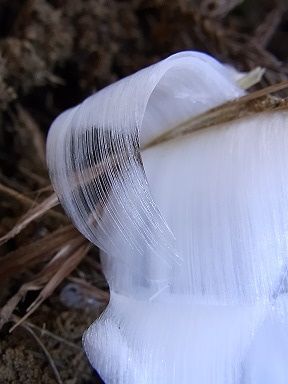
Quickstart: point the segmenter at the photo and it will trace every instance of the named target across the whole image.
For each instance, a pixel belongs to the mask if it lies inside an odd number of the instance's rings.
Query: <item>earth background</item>
[[[52,193],[45,163],[45,139],[50,124],[59,113],[76,104],[95,91],[150,64],[181,50],[197,50],[208,53],[242,71],[248,71],[258,66],[266,68],[266,72],[258,88],[288,79],[288,1],[258,0],[122,0],[0,0],[0,236],[4,235],[17,224],[22,216]],[[42,383],[89,384],[102,382],[90,368],[81,348],[81,337],[84,331],[100,313],[108,299],[108,288],[102,275],[96,249],[89,249],[75,265],[66,268],[58,282],[50,282],[53,275],[35,283],[35,279],[45,272],[54,252],[46,245],[65,239],[60,229],[70,226],[59,206],[32,222],[0,248],[0,307],[12,310],[6,319],[2,312],[2,328],[0,332],[0,384],[37,384]],[[9,330],[38,296],[48,280],[52,286],[43,302],[31,316],[10,334]],[[22,292],[16,305],[8,301],[29,281],[31,285]],[[70,228],[69,241],[76,236],[82,237]],[[28,259],[31,255],[38,253],[32,264]]]

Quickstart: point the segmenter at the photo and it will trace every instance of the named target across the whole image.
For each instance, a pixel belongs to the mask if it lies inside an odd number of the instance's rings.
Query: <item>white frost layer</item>
[[[168,302],[160,303],[138,301],[122,296],[113,294],[109,305],[104,313],[87,331],[84,336],[84,346],[89,359],[98,370],[105,383],[114,384],[154,384],[158,383],[205,384],[287,384],[288,329],[287,312],[288,297],[286,296],[268,310],[268,306],[262,305],[247,306],[239,305],[226,306],[201,302],[194,302],[182,297],[176,296]]]
[[[243,95],[231,71],[207,55],[185,52],[171,57],[106,88],[60,116],[52,125],[47,144],[47,159],[52,182],[61,202],[77,228],[101,249],[104,271],[111,289],[111,300],[105,313],[89,328],[84,338],[84,346],[91,363],[99,372],[106,384],[275,384],[288,383],[287,344],[287,293],[288,217],[288,136],[286,127],[288,116],[286,112],[264,114],[194,133],[140,152],[139,144],[143,147],[157,136],[192,117],[224,102]]]
[[[169,284],[172,290],[178,293],[209,296],[222,301],[247,303],[272,297],[279,288],[283,275],[286,271],[288,258],[288,179],[288,112],[257,115],[227,124],[198,132],[186,137],[153,147],[143,152],[142,157],[147,178],[153,198],[175,237],[176,241],[176,248],[183,259],[182,267],[173,269],[169,276]]]
[[[120,284],[126,280],[117,269],[117,264],[126,265],[126,278],[138,281],[137,285],[147,285],[152,280],[163,281],[163,275],[159,270],[172,268],[179,260],[174,237],[155,204],[151,195],[140,159],[139,144],[145,145],[160,134],[189,118],[227,101],[243,95],[243,90],[235,83],[234,75],[214,59],[204,54],[193,52],[184,52],[175,55],[118,82],[93,95],[76,107],[65,112],[56,119],[50,129],[47,142],[47,161],[52,183],[63,206],[77,228],[91,241],[107,254],[106,261],[109,265],[106,272],[110,287],[122,291]],[[120,250],[128,245],[130,250],[129,256]],[[147,276],[144,264],[151,270],[153,278]],[[158,284],[152,290],[158,290]],[[128,228],[133,228],[133,235]]]
[[[159,282],[158,294],[151,294],[150,299],[135,301],[130,295],[122,296],[112,293],[112,299],[106,313],[92,325],[84,339],[84,344],[90,360],[96,366],[106,383],[153,383],[250,384],[285,384],[288,380],[288,300],[285,294],[287,290],[288,216],[288,136],[286,131],[288,112],[265,114],[195,133],[188,137],[154,147],[141,153],[152,196],[175,236],[177,249],[182,258],[182,263],[167,272],[165,283]],[[135,282],[134,297],[139,293],[139,285]],[[129,244],[121,251],[129,255]],[[123,264],[123,279],[126,268]]]

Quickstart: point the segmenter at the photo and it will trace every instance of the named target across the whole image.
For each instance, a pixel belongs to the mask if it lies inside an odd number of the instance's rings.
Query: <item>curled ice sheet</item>
[[[48,164],[53,185],[67,213],[81,232],[101,249],[104,271],[110,286],[111,300],[106,310],[84,335],[84,347],[91,362],[107,384],[179,384],[244,384],[261,383],[261,364],[270,358],[261,353],[262,345],[271,346],[267,333],[260,330],[267,325],[273,338],[278,323],[270,320],[273,313],[280,316],[276,301],[284,295],[288,249],[288,182],[288,135],[285,129],[288,116],[286,112],[265,114],[190,134],[149,148],[149,144],[162,134],[198,114],[243,94],[233,73],[209,56],[193,52],[185,52],[173,56],[114,84],[95,94],[76,107],[62,114],[52,125],[47,142]],[[282,357],[279,361],[282,370],[277,379],[281,383],[288,379],[283,338],[273,346]],[[267,366],[272,378],[276,376],[272,366]],[[284,303],[281,312],[287,321]]]

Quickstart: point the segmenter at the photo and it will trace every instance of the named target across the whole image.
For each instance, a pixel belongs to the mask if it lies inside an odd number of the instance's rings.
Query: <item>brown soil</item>
[[[0,237],[13,228],[23,214],[37,202],[41,201],[51,194],[45,163],[45,137],[52,120],[63,110],[80,101],[92,92],[114,81],[179,50],[194,49],[210,53],[217,58],[242,70],[248,70],[260,65],[267,69],[261,85],[266,85],[287,79],[288,71],[288,14],[286,1],[260,0],[249,1],[231,0],[106,0],[0,0],[0,208],[1,214]],[[24,383],[59,383],[58,373],[65,384],[99,383],[81,350],[81,337],[84,331],[98,315],[100,310],[91,287],[96,286],[107,295],[107,287],[99,269],[97,251],[93,249],[78,263],[49,291],[48,298],[34,313],[30,318],[10,334],[8,329],[22,316],[47,282],[39,282],[38,290],[30,288],[8,316],[0,334],[0,384]],[[37,251],[41,257],[26,266],[14,265],[12,270],[7,256],[16,261],[23,249],[23,256],[28,258],[39,241],[68,223],[59,207],[49,214],[29,224],[21,233],[4,244],[0,250],[0,265],[10,265],[9,273],[0,269],[3,276],[0,285],[0,306],[4,305],[25,283],[33,280],[44,269],[54,253],[41,254],[41,249]],[[68,276],[90,283],[89,287],[82,290],[81,295],[63,296],[63,288],[69,283]]]
[[[63,382],[68,384],[81,383],[97,383],[97,380],[92,378],[92,372],[86,359],[83,355],[81,344],[81,339],[83,332],[91,323],[95,318],[91,313],[83,311],[69,310],[65,308],[49,304],[43,305],[37,316],[33,318],[33,324],[37,324],[44,329],[43,333],[35,331],[49,352],[61,375]],[[50,364],[41,347],[30,333],[23,327],[19,327],[11,335],[6,334],[1,341],[0,346],[0,383],[26,383],[37,384],[41,383],[50,384],[56,383],[55,377],[51,368]],[[45,334],[45,329],[49,330],[51,334]],[[62,339],[54,339],[57,335]]]

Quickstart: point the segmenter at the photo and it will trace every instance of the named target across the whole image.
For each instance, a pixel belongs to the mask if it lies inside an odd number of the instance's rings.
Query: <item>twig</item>
[[[13,189],[9,187],[4,185],[5,184],[0,183],[0,192],[4,193],[4,194],[8,195],[18,201],[25,206],[32,206],[34,203],[34,201],[28,197]]]
[[[254,36],[252,39],[253,41],[263,47],[266,47],[275,32],[281,21],[283,16],[284,8],[279,5],[277,6],[279,7],[274,8],[271,12],[267,14],[262,23],[257,27],[255,31]]]
[[[149,142],[141,149],[143,150],[166,141],[191,133],[197,130],[238,119],[246,116],[258,113],[278,110],[283,109],[288,109],[288,99],[276,99],[268,96],[271,94],[288,88],[288,81],[284,81],[246,95],[238,99],[226,103],[207,111],[202,114],[195,116],[165,132]]]
[[[46,335],[54,339],[59,342],[67,345],[68,346],[78,350],[82,350],[82,348],[74,343],[69,341],[62,337],[58,335],[57,335],[50,331],[46,329],[40,327],[26,320],[26,321],[23,322],[23,325],[26,325],[36,330],[42,335]],[[11,319],[13,321],[17,322],[21,319],[17,316],[12,314]]]
[[[82,291],[83,295],[92,296],[98,300],[106,304],[109,302],[110,295],[109,292],[92,285],[88,282],[80,278],[72,277],[70,277],[69,280],[74,283],[77,284]]]
[[[28,111],[23,108],[19,103],[16,107],[18,115],[16,126],[18,130],[22,128],[19,126],[19,122],[23,124],[31,138],[31,143],[34,148],[34,152],[40,162],[41,168],[46,168],[45,149],[45,140],[42,132],[40,128]]]
[[[56,380],[58,384],[63,384],[60,374],[53,359],[51,355],[45,346],[40,339],[31,328],[27,323],[22,323],[21,326],[23,328],[33,337],[40,347],[45,355],[52,369],[55,376]]]
[[[47,198],[33,208],[32,208],[21,218],[19,223],[14,226],[7,234],[0,238],[0,245],[6,242],[10,239],[14,237],[24,229],[28,224],[44,215],[44,214],[49,212],[52,213],[51,209],[57,205],[58,205],[58,199],[55,193],[53,193]],[[0,191],[7,191],[7,187],[0,184]],[[13,196],[19,198],[20,196],[23,201],[23,196],[18,194],[14,190]],[[66,217],[59,214],[55,215],[54,211],[54,218],[56,215],[59,221],[59,217],[62,219]],[[27,198],[25,197],[24,201],[27,201]],[[7,192],[9,192],[11,196],[11,190]]]
[[[0,184],[0,193],[3,193],[11,197],[19,202],[24,206],[28,208],[31,208],[37,204],[36,201],[19,192],[18,191],[7,186],[1,183]],[[66,217],[62,214],[58,212],[52,211],[54,210],[49,210],[48,212],[47,210],[47,215],[53,217],[58,220],[64,221],[65,220],[66,222]],[[54,206],[58,205],[57,201]],[[49,187],[47,185],[47,187],[45,189]],[[51,198],[51,196],[48,197]],[[29,213],[28,211],[27,214]]]
[[[40,186],[45,188],[49,182],[47,178],[39,175],[34,172],[30,169],[28,169],[25,167],[21,165],[19,165],[19,170],[23,175],[27,177],[31,180],[35,182]]]
[[[72,226],[68,225],[60,228],[48,234],[44,237],[29,244],[18,248],[11,252],[1,258],[0,281],[2,282],[16,273],[20,273],[29,268],[33,267],[38,263],[42,263],[51,259],[52,255],[53,255],[68,244],[80,241],[81,236]]]
[[[85,240],[84,245],[82,239],[80,239],[80,244],[72,253],[59,267],[52,277],[49,275],[49,280],[43,288],[37,297],[28,308],[26,314],[18,321],[13,325],[9,331],[11,332],[17,327],[25,321],[54,291],[57,287],[78,265],[86,255],[91,246],[90,244],[87,245]]]

